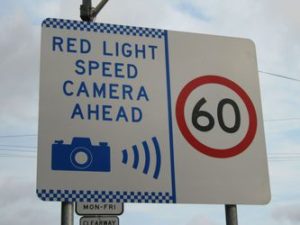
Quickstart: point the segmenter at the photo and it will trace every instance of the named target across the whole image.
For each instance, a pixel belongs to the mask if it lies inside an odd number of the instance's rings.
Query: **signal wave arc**
[[[122,152],[123,157],[122,158],[122,162],[123,164],[127,164],[128,162],[128,154],[126,149],[122,150]]]
[[[139,154],[138,149],[136,145],[135,145],[131,148],[133,148],[134,157],[133,166],[131,166],[135,169],[139,168],[138,167],[139,161]]]
[[[161,152],[159,142],[157,138],[153,136],[152,140],[155,152],[156,163],[155,165],[153,177],[154,179],[158,179],[160,174],[161,166]],[[150,151],[151,149],[147,141],[143,141],[142,144],[144,152],[145,159],[145,163],[143,167],[143,174],[147,175],[149,172],[151,160],[151,156]],[[132,168],[136,170],[138,169],[140,161],[140,153],[139,149],[136,144],[132,146],[133,159]],[[130,154],[128,154],[128,150],[124,149],[123,151],[122,149],[122,163],[126,165],[128,164],[128,162]]]
[[[149,169],[150,165],[150,153],[148,145],[146,141],[143,141],[142,144],[144,149],[145,157],[145,163],[143,171],[144,174],[148,174]]]
[[[156,137],[153,137],[152,140],[155,147],[156,153],[156,166],[155,171],[153,176],[155,179],[159,179],[158,178],[160,172],[161,164],[161,156],[160,149],[158,141]]]

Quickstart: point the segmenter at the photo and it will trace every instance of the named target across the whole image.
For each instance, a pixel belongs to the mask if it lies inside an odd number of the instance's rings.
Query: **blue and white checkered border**
[[[55,190],[37,189],[37,194],[39,198],[45,201],[50,201],[73,202],[92,202],[115,203],[119,203],[123,202],[134,203],[174,203],[173,198],[171,193],[167,192],[143,192],[121,191],[98,191],[64,190]]]
[[[122,25],[108,24],[89,22],[78,21],[58,19],[54,18],[48,18],[43,21],[42,26],[42,27],[51,28],[57,28],[62,29],[79,31],[96,32],[112,34],[113,34],[136,36],[154,38],[163,38],[165,35],[165,30],[148,28],[145,28],[129,26]]]

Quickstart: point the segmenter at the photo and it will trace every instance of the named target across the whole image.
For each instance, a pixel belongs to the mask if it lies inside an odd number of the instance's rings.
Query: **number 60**
[[[240,115],[240,111],[236,102],[235,102],[231,99],[225,98],[218,103],[217,111],[217,115],[220,127],[226,132],[229,133],[234,133],[238,131],[240,127],[241,119]],[[197,103],[193,109],[192,116],[192,123],[195,128],[200,131],[205,132],[209,131],[214,128],[215,122],[215,121],[213,117],[210,113],[206,111],[200,110],[203,105],[207,102],[205,98],[201,98]],[[233,126],[229,127],[225,124],[223,114],[224,107],[226,104],[231,105],[233,108],[235,115],[235,122]],[[208,124],[207,125],[203,125],[199,124],[198,119],[201,117],[207,118],[208,122]]]

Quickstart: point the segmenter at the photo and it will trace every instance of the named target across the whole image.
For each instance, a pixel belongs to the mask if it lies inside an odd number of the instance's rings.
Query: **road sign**
[[[120,203],[87,203],[79,202],[77,203],[76,204],[76,208],[75,210],[78,215],[121,215],[123,212],[124,208],[124,204]]]
[[[80,225],[119,225],[119,218],[117,217],[85,217],[85,216],[80,218]]]
[[[270,200],[269,182],[255,47],[253,43],[246,39],[215,36],[118,25],[90,23],[57,19],[46,19],[42,26],[42,40],[41,61],[37,185],[37,194],[41,199],[49,201],[64,201],[116,203],[127,202],[148,203],[209,203],[232,204],[264,204]]]
[[[235,83],[230,80],[220,76],[210,75],[208,76],[202,76],[193,80],[184,87],[178,98],[176,108],[176,113],[178,125],[181,132],[188,142],[197,150],[209,156],[220,158],[226,158],[235,156],[247,149],[252,142],[255,136],[257,127],[257,118],[254,106],[251,100],[245,91]],[[191,133],[194,128],[198,131],[207,132],[214,128],[214,119],[212,115],[200,109],[207,101],[205,97],[203,97],[195,104],[192,103],[188,108],[193,108],[193,112],[191,114],[191,118],[189,116],[185,117],[185,111],[187,99],[194,90],[199,89],[206,85],[213,85],[221,85],[222,86],[237,94],[243,104],[245,105],[248,116],[249,124],[246,133],[239,143],[228,148],[220,149],[206,145],[201,142],[201,138],[198,138]],[[241,126],[241,116],[239,106],[234,100],[227,98],[222,98],[222,100],[218,103],[217,112],[220,128],[225,132],[230,134],[238,132],[238,131]],[[235,119],[233,126],[227,126],[224,121],[224,108],[226,104],[233,107]],[[209,120],[207,125],[202,126],[198,120],[201,116]],[[192,129],[189,128],[187,124],[187,119],[192,119],[191,120],[193,125]]]

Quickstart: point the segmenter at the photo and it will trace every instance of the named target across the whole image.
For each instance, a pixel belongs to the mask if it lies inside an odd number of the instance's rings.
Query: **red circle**
[[[212,157],[221,158],[227,158],[235,156],[241,153],[246,150],[253,140],[255,136],[257,128],[257,118],[255,109],[253,104],[250,98],[244,90],[238,85],[232,81],[226,78],[220,76],[212,75],[206,75],[197,78],[189,82],[183,89],[180,93],[176,105],[176,117],[179,128],[182,134],[185,138],[196,150],[205,154]],[[193,90],[205,84],[217,84],[225,86],[234,91],[243,101],[247,109],[249,118],[249,126],[247,132],[245,136],[241,141],[241,142],[234,146],[226,149],[217,149],[209,147],[198,141],[188,128],[187,123],[186,125],[184,110],[187,99]]]

